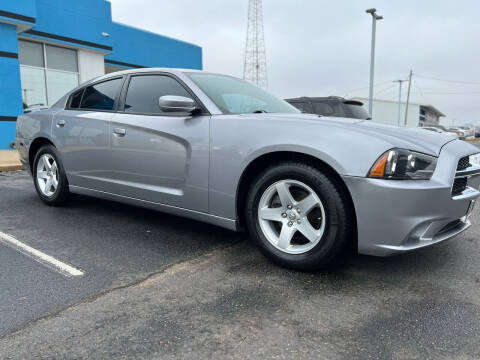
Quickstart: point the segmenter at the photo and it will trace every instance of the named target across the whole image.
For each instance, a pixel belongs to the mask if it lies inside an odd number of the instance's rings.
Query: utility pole
[[[400,126],[401,118],[401,97],[402,87],[402,83],[407,81],[408,80],[403,80],[399,79],[401,80],[396,80],[393,82],[398,82],[399,84],[399,89],[398,106],[397,122],[397,126]]]
[[[411,85],[413,72],[414,71],[410,70],[408,84],[408,89],[406,105],[405,116],[404,125],[407,126],[408,114],[408,110],[410,95]]]
[[[373,92],[374,70],[374,64],[375,50],[376,28],[376,21],[383,19],[383,16],[377,15],[375,8],[371,8],[366,10],[367,13],[371,14],[372,18],[372,29],[371,48],[370,71],[369,97],[369,112],[371,117],[373,117],[372,113],[373,111]]]

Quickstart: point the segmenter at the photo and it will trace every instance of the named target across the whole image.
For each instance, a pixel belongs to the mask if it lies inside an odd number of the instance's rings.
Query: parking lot
[[[83,272],[84,276],[67,276],[0,241],[0,358],[195,358],[299,358],[358,359],[366,358],[471,359],[480,357],[480,247],[479,242],[480,222],[478,208],[472,216],[474,226],[456,239],[418,252],[391,258],[349,256],[344,266],[334,271],[311,274],[285,270],[268,263],[249,242],[246,236],[197,222],[115,203],[78,196],[68,207],[54,208],[43,205],[37,197],[30,177],[24,172],[0,173],[0,231],[23,243]]]

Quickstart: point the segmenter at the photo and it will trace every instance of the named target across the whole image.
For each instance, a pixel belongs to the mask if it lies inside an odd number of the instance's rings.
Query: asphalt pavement
[[[250,243],[245,233],[235,233],[205,224],[160,213],[86,197],[76,197],[69,206],[60,208],[47,207],[36,197],[31,178],[24,172],[0,174],[0,232],[7,233],[20,241],[84,272],[82,277],[69,277],[0,242],[0,359],[50,358],[55,359],[150,359],[257,358],[276,359],[480,359],[480,216],[477,208],[472,216],[473,226],[457,238],[417,252],[390,258],[349,256],[342,268],[312,274],[286,270],[270,264]]]

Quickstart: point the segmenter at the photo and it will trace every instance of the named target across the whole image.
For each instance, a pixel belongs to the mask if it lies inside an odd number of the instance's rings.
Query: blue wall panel
[[[73,0],[69,1],[63,0],[37,0],[37,23],[33,31],[61,36],[104,46],[111,47],[111,38],[102,36],[102,32],[111,33],[111,7],[110,2],[103,0]],[[70,44],[79,47],[93,47],[73,42]],[[107,49],[98,49],[107,52],[111,51]],[[51,38],[47,40],[56,41]],[[70,43],[63,40],[64,43]],[[26,35],[30,34],[27,31]]]
[[[0,57],[0,116],[17,116],[23,113],[20,79],[20,75],[18,59]]]
[[[196,69],[202,69],[202,47],[160,35],[121,24],[113,22],[112,27],[113,53],[105,57],[106,61],[110,60],[132,64],[147,67],[170,67]]]
[[[0,23],[0,51],[15,53],[18,53],[18,48],[17,29],[15,25]]]
[[[15,58],[0,56],[0,116],[17,116],[23,113],[22,107],[20,77],[19,64],[18,58]],[[2,23],[0,23],[0,51],[16,54],[18,54],[18,43],[16,30],[16,26]]]
[[[13,19],[11,15],[6,16],[2,16],[1,18],[9,21],[17,22],[23,24],[33,24],[36,16],[36,0],[0,0],[0,11],[2,11],[22,16],[23,17],[32,18],[30,19]]]
[[[17,58],[15,58],[0,56],[0,116],[17,116],[22,114],[21,89],[20,81],[19,62]],[[16,54],[18,53],[18,43],[16,30],[16,26],[7,24],[0,23],[0,51]]]
[[[15,142],[16,130],[16,122],[13,122],[10,121],[6,122],[0,122],[0,150],[9,149],[10,147],[10,143]]]
[[[22,104],[19,65],[18,59],[4,56],[0,56],[0,120],[4,117],[15,117],[23,113]],[[18,53],[17,26],[0,23],[0,51],[16,54]],[[0,149],[7,149],[11,142],[15,141],[15,131],[16,123],[11,121],[0,121]]]

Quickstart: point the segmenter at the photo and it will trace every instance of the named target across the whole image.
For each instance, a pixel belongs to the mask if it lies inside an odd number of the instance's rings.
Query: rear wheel
[[[33,167],[33,175],[36,191],[42,201],[47,204],[55,206],[64,204],[68,199],[70,194],[68,188],[68,182],[66,178],[65,171],[61,162],[57,149],[51,145],[45,145],[40,148],[35,157]]]
[[[345,195],[334,179],[325,174],[316,168],[304,163],[286,162],[267,168],[253,183],[248,194],[246,213],[246,221],[248,230],[262,252],[274,262],[282,266],[302,270],[316,270],[330,265],[340,258],[348,243],[348,231],[352,221],[349,215],[348,202]]]

